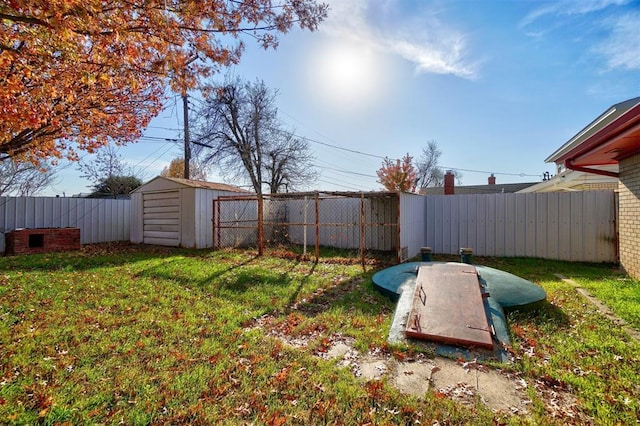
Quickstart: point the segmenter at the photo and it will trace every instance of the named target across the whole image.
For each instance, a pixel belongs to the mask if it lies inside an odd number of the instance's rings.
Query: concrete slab
[[[528,398],[526,391],[526,382],[514,380],[503,375],[500,371],[488,369],[479,364],[473,363],[462,363],[437,357],[431,376],[431,382],[436,390],[461,402],[472,403],[476,396],[480,397],[483,402],[494,411],[499,411],[524,414],[528,412],[528,406],[531,402]]]
[[[408,362],[402,362],[398,364],[393,378],[394,384],[401,392],[419,397],[423,397],[424,395],[430,388],[432,370],[434,369],[435,365],[433,362],[428,363]]]
[[[360,377],[369,380],[375,380],[380,379],[386,374],[388,370],[388,366],[386,361],[382,359],[369,358],[365,357],[359,363],[359,367]]]
[[[367,380],[377,380],[387,377],[401,392],[421,398],[431,389],[463,404],[474,404],[478,396],[491,410],[515,413],[526,414],[529,402],[526,392],[526,385],[524,381],[507,377],[496,370],[491,370],[475,362],[458,362],[444,358],[428,359],[424,358],[409,362],[399,362],[388,355],[381,356],[369,354],[363,356],[353,349],[348,342],[338,342],[323,356],[338,360],[338,365],[350,369],[355,376]]]
[[[326,358],[330,359],[343,358],[352,348],[344,342],[338,342],[332,346],[326,353]]]

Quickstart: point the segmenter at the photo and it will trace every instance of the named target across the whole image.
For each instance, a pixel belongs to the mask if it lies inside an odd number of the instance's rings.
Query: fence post
[[[306,258],[307,254],[307,219],[308,198],[305,194],[304,198],[303,211],[303,258]]]
[[[220,234],[219,225],[220,209],[219,211],[220,205],[220,201],[213,198],[212,203],[213,203],[212,208],[212,216],[213,214],[212,221],[212,244],[214,249],[220,249]]]
[[[365,203],[364,192],[361,192],[361,236],[360,240],[361,256],[361,263],[364,269],[365,263],[365,207]]]
[[[319,194],[317,191],[315,194],[315,262],[318,263],[319,261]]]
[[[263,234],[263,201],[262,194],[258,194],[258,199],[257,197],[258,203],[258,256],[263,256],[264,249]]]

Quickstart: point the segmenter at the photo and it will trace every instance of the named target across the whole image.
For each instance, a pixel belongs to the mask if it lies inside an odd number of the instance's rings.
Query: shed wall
[[[215,190],[200,188],[195,188],[193,201],[194,233],[193,241],[196,248],[209,248],[214,246],[213,241],[213,221],[214,217],[213,210],[213,201],[222,196],[227,196],[240,195],[236,192]]]
[[[196,224],[199,218],[199,212],[196,205],[196,193],[198,189],[192,187],[180,188],[181,219],[180,220],[180,247],[191,248],[197,248],[196,241]]]

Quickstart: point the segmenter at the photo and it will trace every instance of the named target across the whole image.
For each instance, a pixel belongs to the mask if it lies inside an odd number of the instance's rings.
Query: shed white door
[[[143,193],[143,242],[146,244],[153,244],[169,246],[180,246],[180,194],[179,190],[172,190],[170,191],[147,193]]]

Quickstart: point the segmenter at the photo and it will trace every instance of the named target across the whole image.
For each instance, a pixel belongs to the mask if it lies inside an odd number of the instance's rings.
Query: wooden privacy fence
[[[54,197],[0,197],[0,252],[4,252],[5,248],[4,233],[21,228],[56,228],[75,227],[80,228],[81,243],[86,244],[115,241],[129,241],[130,225],[130,199],[105,199]]]
[[[426,196],[426,225],[425,246],[430,246],[435,253],[456,254],[461,247],[473,248],[474,254],[482,256],[511,257],[530,257],[574,261],[603,262],[617,262],[617,253],[615,193],[611,191],[587,191],[583,192],[568,192],[512,194],[452,195]]]

